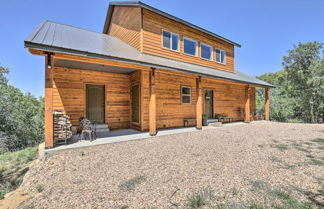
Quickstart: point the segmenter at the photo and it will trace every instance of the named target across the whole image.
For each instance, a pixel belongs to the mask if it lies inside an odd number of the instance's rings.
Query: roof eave
[[[29,41],[24,41],[24,44],[26,48],[36,49],[50,52],[63,53],[72,55],[83,56],[94,58],[105,59],[107,60],[118,61],[129,64],[135,64],[144,66],[148,67],[152,67],[156,68],[169,70],[177,72],[188,73],[194,75],[206,77],[219,79],[222,80],[231,81],[241,83],[249,84],[266,87],[275,88],[275,86],[270,84],[267,84],[269,85],[257,83],[244,81],[218,76],[201,73],[197,72],[193,72],[182,69],[174,68],[166,66],[155,64],[140,61],[136,60],[132,60],[123,58],[110,56],[87,52],[70,49],[63,48],[59,47],[54,47],[41,44],[33,43]]]
[[[242,46],[241,45],[228,39],[209,31],[202,28],[198,26],[186,21],[174,16],[155,8],[139,1],[113,1],[115,2],[110,2],[109,5],[103,30],[103,33],[107,34],[111,20],[111,18],[114,6],[138,6],[158,14],[160,15],[176,21],[183,24],[210,35],[220,39],[235,46],[240,48]]]

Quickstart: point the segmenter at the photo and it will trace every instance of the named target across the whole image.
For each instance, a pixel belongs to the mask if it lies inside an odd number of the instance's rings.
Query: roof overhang
[[[253,82],[249,82],[235,79],[227,78],[225,77],[212,75],[198,72],[194,72],[183,69],[171,67],[163,65],[156,64],[135,60],[124,59],[122,58],[116,57],[103,55],[99,54],[80,51],[76,50],[60,48],[61,47],[50,47],[45,45],[35,44],[25,41],[25,47],[27,48],[41,50],[45,52],[61,53],[71,55],[100,59],[108,60],[112,61],[116,61],[128,64],[133,64],[147,67],[151,68],[162,69],[173,71],[175,72],[186,73],[198,76],[223,80],[247,84],[250,84],[261,87],[266,87],[275,88],[275,86],[270,84],[262,84]]]
[[[139,69],[144,69],[142,66],[151,67],[201,76],[250,84],[266,87],[275,87],[268,83],[247,75],[236,70],[235,72],[229,72],[208,67],[185,62],[166,58],[148,54],[142,53],[137,50],[126,43],[115,37],[104,34],[51,21],[45,21],[34,31],[28,37],[25,41],[25,47],[29,48],[31,52],[35,49],[39,52],[52,52],[56,53],[55,58],[62,54],[73,55],[76,60],[85,60],[84,57],[97,59],[96,61],[103,63],[109,61],[117,61],[123,63],[136,65]]]
[[[189,22],[169,14],[153,7],[143,3],[139,1],[113,1],[115,2],[110,2],[109,5],[104,25],[103,32],[103,33],[107,34],[108,32],[113,12],[114,6],[129,6],[140,7],[148,10],[175,21],[185,25],[202,32],[217,38],[224,41],[237,47],[241,47],[241,45],[235,42],[216,34],[212,32],[202,28]]]

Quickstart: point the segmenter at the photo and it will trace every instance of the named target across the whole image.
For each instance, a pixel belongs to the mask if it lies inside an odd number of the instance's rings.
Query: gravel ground
[[[30,171],[25,184],[33,194],[31,199],[24,202],[20,208],[142,208],[194,208],[194,203],[201,202],[202,208],[250,208],[254,206],[269,206],[276,202],[285,204],[289,201],[295,201],[297,205],[307,201],[314,208],[321,208],[323,203],[324,159],[324,125],[280,123],[261,121],[248,124],[230,125],[204,131],[157,137],[147,139],[58,152],[49,154]]]

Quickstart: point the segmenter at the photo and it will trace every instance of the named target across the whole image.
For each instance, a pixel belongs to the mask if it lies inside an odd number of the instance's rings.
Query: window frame
[[[178,52],[180,52],[180,34],[175,33],[164,29],[162,29],[161,36],[162,37],[161,42],[162,48],[173,51]],[[164,39],[163,32],[167,32],[170,33],[170,48],[164,47],[163,42],[163,37]],[[177,35],[178,37],[177,47],[178,49],[176,50],[172,49],[172,39],[173,41],[172,35]]]
[[[198,49],[197,51],[198,45],[198,41],[195,40],[187,37],[183,37],[183,52],[184,54],[196,57],[198,56]],[[185,39],[192,41],[196,43],[196,46],[195,53],[196,51],[195,55],[190,54],[185,52]]]
[[[200,46],[200,57],[203,59],[211,61],[213,60],[213,47],[210,45],[206,44],[202,42],[201,41]],[[208,47],[210,47],[211,51],[210,59],[209,59],[202,57],[202,47],[201,46],[204,45]]]
[[[181,86],[180,89],[181,99],[180,97],[181,101],[181,104],[191,104],[192,99],[191,101],[191,95],[192,91],[191,90],[191,86]],[[183,94],[182,89],[184,88],[189,88],[190,90],[190,94]],[[183,96],[189,96],[189,103],[184,103],[183,100]]]
[[[215,48],[215,61],[218,63],[222,64],[226,64],[226,51],[218,48]],[[222,61],[221,56],[223,50],[224,53],[224,62],[218,61],[217,58],[217,50],[221,51],[220,52],[220,58]]]

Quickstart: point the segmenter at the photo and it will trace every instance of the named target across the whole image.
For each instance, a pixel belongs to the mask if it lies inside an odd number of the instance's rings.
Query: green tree
[[[270,119],[275,121],[286,122],[290,119],[294,119],[294,110],[296,102],[295,99],[286,94],[285,87],[285,82],[286,74],[284,70],[273,73],[267,73],[257,77],[258,79],[263,80],[267,82],[276,86],[276,88],[270,90]],[[264,89],[260,88],[257,88],[256,93],[256,103],[258,112],[264,112],[264,104],[265,98]]]
[[[288,55],[283,57],[283,66],[286,73],[285,85],[284,87],[289,96],[297,99],[297,111],[303,119],[307,122],[317,122],[320,116],[321,105],[320,102],[323,101],[323,96],[320,90],[323,87],[319,87],[318,84],[323,83],[323,76],[321,77],[323,69],[323,58],[321,58],[321,51],[323,47],[323,44],[316,42],[310,42],[306,43],[300,43],[291,50],[288,51]]]
[[[6,68],[0,67],[0,77],[1,81],[0,86],[0,149],[7,150],[11,151],[11,150],[23,148],[29,146],[33,146],[37,144],[43,140],[43,114],[44,116],[43,103],[44,103],[43,98],[36,98],[29,93],[24,94],[18,89],[13,86],[8,84],[5,75],[10,71]]]
[[[0,64],[0,86],[7,83],[8,79],[6,78],[6,74],[10,73],[9,72],[9,69],[1,66]]]

